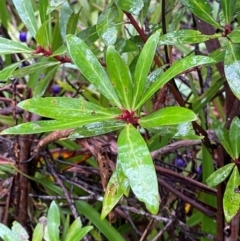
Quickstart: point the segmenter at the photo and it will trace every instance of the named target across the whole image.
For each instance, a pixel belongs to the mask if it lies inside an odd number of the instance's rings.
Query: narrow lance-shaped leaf
[[[130,72],[127,66],[122,59],[120,55],[114,48],[114,47],[110,46],[107,50],[106,59],[108,73],[112,83],[118,95],[120,100],[123,107],[129,110],[130,110],[130,106],[132,102],[132,82]]]
[[[56,119],[77,119],[83,117],[87,117],[91,118],[95,115],[109,116],[107,117],[113,118],[117,116],[121,111],[116,108],[104,108],[102,107],[87,101],[83,98],[79,99],[75,99],[64,97],[48,97],[44,98],[36,98],[28,99],[19,103],[18,106],[19,107],[31,112],[42,116],[51,118]]]
[[[95,122],[98,122],[106,120],[110,120],[112,117],[100,115],[93,115],[92,117],[86,116],[79,119],[67,119],[67,118],[59,120],[42,121],[30,122],[22,124],[3,130],[0,134],[2,135],[11,134],[15,135],[16,134],[31,134],[47,132],[59,130],[70,129],[74,128]]]
[[[104,219],[111,211],[121,198],[123,196],[123,192],[120,187],[116,171],[114,171],[108,183],[105,193],[104,197],[102,210],[101,215],[101,219]]]
[[[0,223],[0,237],[4,240],[6,240],[7,237],[7,241],[21,241],[19,237],[7,227],[4,225]]]
[[[225,180],[229,175],[234,167],[235,164],[233,163],[229,163],[231,164],[228,164],[220,168],[213,173],[207,178],[206,182],[208,186],[213,187],[217,186],[219,184]]]
[[[207,64],[215,63],[215,60],[211,58],[204,56],[189,56],[177,61],[168,69],[161,75],[158,77],[148,90],[144,94],[135,108],[136,109],[137,109],[145,102],[157,91],[165,84],[173,78],[179,74],[183,72],[196,66]]]
[[[114,21],[118,16],[118,10],[115,4],[113,3],[107,7],[100,15],[97,22],[96,29],[98,33],[98,34],[103,40],[106,45],[112,45],[116,42],[117,36],[117,29],[116,24]]]
[[[48,211],[47,220],[47,225],[49,236],[51,241],[59,241],[59,237],[60,229],[59,231],[60,221],[60,215],[58,207],[54,200],[52,202]]]
[[[32,36],[34,37],[36,36],[37,28],[37,24],[34,13],[31,1],[21,0],[13,0],[13,2],[18,13],[23,22],[28,29]]]
[[[4,38],[0,37],[0,54],[5,54],[22,53],[33,53],[34,50],[28,47],[27,46],[17,42]]]
[[[86,44],[80,39],[79,38],[72,35],[68,35],[66,39],[69,53],[73,61],[77,66],[85,77],[109,100],[113,102],[116,106],[121,107],[121,105],[117,95],[108,77],[108,76],[99,62],[95,56]]]
[[[150,154],[146,144],[143,138],[137,130],[137,129],[130,124],[128,124],[121,132],[118,139],[118,162],[120,162],[123,171],[129,181],[131,188],[136,196],[140,201],[144,202],[147,208],[151,213],[155,214],[158,212],[159,206],[158,184],[155,170],[153,162]]]
[[[125,122],[120,121],[111,119],[113,120],[111,120],[101,121],[92,123],[79,127],[69,135],[69,138],[85,138],[87,137],[100,135],[118,130],[124,127],[125,126]]]
[[[126,11],[131,13],[135,15],[138,15],[140,11],[143,7],[144,5],[142,0],[127,0],[129,1],[123,0],[114,0],[115,3],[121,8]]]
[[[221,34],[207,35],[202,34],[200,31],[194,30],[180,30],[176,31],[173,31],[168,33],[164,35],[159,38],[159,44],[162,45],[171,45],[186,44],[190,44],[199,43],[212,39],[221,37]]]
[[[206,0],[180,0],[182,3],[188,10],[201,19],[217,28],[222,28],[214,19],[211,14],[212,12],[212,8],[208,1]]]
[[[139,119],[139,123],[142,127],[147,128],[152,128],[165,125],[176,125],[181,123],[193,121],[197,119],[197,117],[195,113],[190,110],[186,108],[180,107],[167,107],[162,109],[161,109]]]
[[[223,204],[224,214],[227,222],[230,222],[232,218],[236,215],[239,210],[240,204],[240,189],[239,191],[240,183],[240,178],[238,168],[239,167],[235,166],[231,175],[228,181],[225,191],[223,199]]]
[[[226,78],[228,82],[229,86],[234,94],[239,100],[240,98],[240,44],[233,44],[230,42],[229,41],[228,47],[226,51],[224,65],[224,69]]]
[[[138,58],[134,73],[133,82],[134,91],[132,107],[134,110],[138,102],[144,91],[147,81],[147,77],[150,70],[155,53],[158,42],[160,32],[158,31],[150,37],[145,44]]]
[[[235,8],[237,1],[238,0],[221,0],[221,4],[223,11],[223,12],[225,19],[225,24],[229,25],[231,23]]]
[[[238,117],[237,116],[232,120],[229,132],[229,138],[231,149],[233,152],[235,158],[237,159],[239,158],[240,150],[240,131],[239,133],[240,127],[240,121]]]
[[[19,237],[21,237],[21,241],[27,241],[29,240],[29,236],[27,232],[21,224],[16,221],[14,221],[13,224],[12,229],[13,233],[14,233]]]

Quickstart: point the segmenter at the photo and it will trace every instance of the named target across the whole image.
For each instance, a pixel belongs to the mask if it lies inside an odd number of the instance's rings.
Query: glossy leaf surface
[[[138,58],[135,69],[133,79],[133,85],[134,91],[132,108],[134,109],[143,93],[147,82],[147,77],[150,70],[155,53],[158,42],[160,32],[158,31],[150,37],[145,44]]]
[[[119,185],[124,195],[128,197],[129,196],[130,188],[129,180],[128,179],[124,173],[121,165],[120,161],[117,160],[116,169],[117,177]]]
[[[59,241],[59,237],[60,229],[59,231],[60,221],[60,215],[58,207],[54,200],[52,202],[48,211],[47,220],[47,225],[49,236],[51,240],[52,241]]]
[[[197,117],[195,113],[190,110],[186,108],[180,107],[167,107],[162,109],[161,109],[139,119],[139,123],[142,127],[147,128],[152,128],[164,125],[176,125],[181,123],[193,121],[197,119]]]
[[[126,124],[125,122],[119,121],[112,119],[113,120],[101,121],[88,124],[87,124],[81,127],[79,127],[75,130],[69,135],[69,138],[82,138],[100,135],[118,130],[124,127]]]
[[[104,219],[111,211],[121,198],[123,196],[123,192],[120,187],[116,171],[114,171],[108,183],[105,193],[104,197],[102,210],[101,215],[101,219]]]
[[[123,0],[114,0],[115,3],[122,9],[135,15],[138,15],[140,11],[143,7],[144,5],[142,0],[127,0],[129,1]]]
[[[25,25],[28,29],[32,36],[35,37],[38,27],[37,29],[37,24],[34,13],[33,8],[31,2],[24,0],[13,0],[13,2],[18,13],[18,14],[22,20]]]
[[[67,32],[67,25],[70,18],[73,13],[73,12],[69,3],[67,2],[69,1],[65,1],[60,7],[59,15],[59,19],[60,33],[63,40],[65,40]]]
[[[221,0],[221,4],[223,12],[225,18],[225,22],[226,24],[230,24],[232,20],[233,15],[237,1],[238,0]]]
[[[115,4],[111,4],[102,12],[98,18],[98,23],[97,21],[96,29],[98,34],[103,40],[106,45],[112,45],[116,42],[117,36],[117,29],[116,24],[114,21],[118,16],[118,10]]]
[[[223,199],[223,204],[224,214],[227,222],[230,222],[232,218],[236,215],[239,210],[240,204],[240,193],[239,189],[240,185],[240,178],[238,168],[239,167],[235,166],[231,175],[228,181],[225,191]]]
[[[14,233],[19,237],[21,237],[21,241],[27,241],[29,240],[29,236],[28,234],[21,224],[16,221],[14,221],[13,224],[12,229],[13,233]]]
[[[0,38],[0,54],[5,54],[22,53],[33,53],[34,50],[28,47],[27,46],[17,42],[1,37]]]
[[[240,43],[240,29],[236,29],[234,30],[229,34],[227,36],[231,41],[233,43]]]
[[[160,75],[146,92],[140,100],[135,109],[137,109],[145,102],[157,91],[165,84],[180,73],[199,65],[210,64],[215,62],[214,59],[208,57],[202,56],[189,56],[177,61],[168,69],[162,74]]]
[[[0,223],[0,237],[5,241],[5,240],[8,241],[21,241],[20,238],[7,227],[4,225]]]
[[[123,171],[129,181],[131,188],[136,196],[140,201],[144,202],[147,208],[150,212],[155,214],[158,212],[159,206],[158,184],[155,170],[151,156],[146,144],[143,138],[137,130],[137,129],[130,124],[128,124],[121,132],[118,139],[118,162],[120,162]]]
[[[231,164],[228,164],[220,168],[214,172],[207,178],[206,182],[208,186],[213,187],[217,186],[219,184],[225,180],[229,175],[234,167],[235,164],[233,163],[229,163]]]
[[[229,132],[229,137],[231,149],[233,151],[234,157],[238,158],[240,153],[240,121],[238,117],[237,116],[232,120]]]
[[[47,97],[45,98],[34,98],[23,101],[18,104],[18,107],[22,108],[33,113],[43,116],[55,119],[77,119],[81,117],[88,117],[90,118],[96,115],[109,116],[107,117],[114,118],[118,114],[122,112],[116,108],[104,108],[102,107],[87,101],[84,99],[76,99],[64,97]]]
[[[174,31],[166,34],[160,37],[159,40],[159,44],[162,45],[169,45],[186,44],[190,44],[199,43],[212,39],[216,38],[221,37],[221,34],[207,35],[202,34],[200,31],[194,30],[177,30],[179,31]]]
[[[212,9],[211,6],[207,0],[197,0],[199,1],[193,0],[180,0],[185,7],[191,12],[201,19],[217,28],[220,28],[221,30],[221,27],[214,19],[211,14],[212,13]]]
[[[239,100],[240,98],[240,44],[232,44],[230,41],[225,55],[224,65],[224,69],[226,78],[228,82],[229,86],[234,94]]]
[[[129,69],[122,59],[120,55],[114,48],[114,47],[110,46],[107,50],[106,59],[108,73],[111,81],[114,88],[117,93],[121,103],[124,108],[130,110],[130,106],[132,102],[132,82],[130,73]]]
[[[86,44],[80,39],[79,38],[72,35],[68,35],[66,39],[67,41],[67,45],[69,53],[73,61],[77,66],[85,77],[109,100],[119,107],[121,107],[118,97],[108,77],[108,76],[99,62],[95,56]]]

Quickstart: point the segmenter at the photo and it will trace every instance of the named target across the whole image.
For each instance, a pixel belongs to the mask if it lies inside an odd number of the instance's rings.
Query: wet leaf
[[[118,139],[118,161],[120,164],[124,173],[128,179],[130,184],[131,188],[136,196],[139,200],[145,203],[146,207],[151,213],[155,214],[158,212],[159,206],[158,184],[154,165],[149,151],[147,147],[146,143],[143,138],[137,130],[137,129],[130,124],[128,124],[121,132]]]
[[[207,35],[202,34],[200,31],[194,30],[180,30],[176,31],[173,31],[164,35],[159,38],[159,44],[162,45],[170,45],[187,44],[191,44],[204,42],[210,39],[218,38],[221,37],[221,34]]]
[[[240,193],[239,189],[240,185],[240,178],[238,168],[239,167],[235,166],[231,175],[228,181],[225,191],[223,199],[223,204],[224,214],[227,222],[230,222],[232,218],[236,215],[239,210],[240,204]]]
[[[152,113],[146,116],[139,119],[139,123],[142,127],[147,128],[152,128],[165,125],[174,125],[186,122],[188,122],[196,120],[197,118],[196,114],[190,110],[186,108],[180,107],[166,107]]]
[[[239,158],[240,150],[240,131],[239,133],[240,127],[240,121],[238,117],[237,116],[232,120],[229,132],[229,138],[231,149],[233,152],[233,154],[236,159]]]
[[[32,36],[35,38],[37,31],[37,24],[33,9],[31,2],[24,0],[13,0],[13,2],[18,13],[18,14],[22,20],[24,24],[28,29]]]
[[[122,112],[116,108],[104,108],[93,103],[89,102],[82,98],[80,99],[76,99],[65,97],[46,97],[44,98],[36,98],[28,99],[19,103],[18,107],[39,115],[55,119],[77,119],[81,117],[86,117],[90,118],[96,115],[109,116],[107,117],[113,118]]]
[[[121,103],[124,108],[130,110],[130,106],[132,102],[132,82],[130,72],[128,66],[125,64],[120,55],[114,48],[114,47],[110,46],[107,50],[106,58],[107,68],[109,76],[114,88],[117,93]]]
[[[105,193],[104,197],[102,210],[101,215],[101,219],[103,219],[111,212],[115,205],[116,205],[123,195],[123,192],[120,187],[116,171],[114,171],[108,183]]]
[[[124,127],[126,124],[125,122],[114,120],[109,120],[105,121],[101,121],[93,123],[87,124],[81,127],[79,127],[75,130],[69,135],[69,138],[82,138],[100,135],[118,130]]]
[[[150,70],[155,53],[158,42],[160,32],[158,31],[150,37],[145,44],[138,58],[135,69],[133,79],[133,85],[134,91],[132,107],[134,109],[143,93],[147,82],[147,77]]]
[[[185,7],[191,12],[201,19],[217,28],[221,29],[222,28],[214,19],[211,14],[212,12],[212,8],[208,1],[206,0],[197,0],[199,1],[193,0],[180,0]]]
[[[108,76],[99,62],[95,56],[89,48],[82,40],[77,37],[72,35],[68,35],[66,39],[67,41],[67,45],[69,53],[73,61],[77,66],[85,77],[109,100],[113,102],[116,106],[121,107],[121,105],[117,95],[108,77]]]
[[[12,229],[13,233],[14,233],[19,237],[21,237],[21,241],[27,241],[29,240],[29,236],[28,234],[21,224],[16,221],[14,221],[13,224]]]
[[[208,177],[206,181],[207,185],[211,187],[215,187],[216,186],[222,182],[228,177],[235,165],[234,163],[230,163],[220,168],[214,172]]]
[[[52,202],[48,211],[47,219],[47,223],[48,233],[51,241],[59,241],[59,236],[60,230],[59,232],[60,220],[60,215],[58,207],[54,200]]]
[[[225,19],[225,24],[229,24],[228,25],[231,23],[235,8],[237,1],[238,0],[221,0],[221,4],[223,12]]]
[[[208,57],[202,56],[189,56],[177,61],[173,64],[173,65],[157,78],[153,84],[151,86],[144,94],[135,108],[136,109],[137,109],[145,102],[157,91],[165,84],[173,78],[182,72],[183,72],[196,66],[207,64],[215,63],[214,59]]]
[[[118,10],[115,4],[113,3],[107,7],[100,15],[97,22],[96,29],[98,34],[103,40],[106,45],[112,45],[116,42],[117,36],[117,29],[116,24],[114,20],[118,17]]]
[[[142,0],[127,0],[129,1],[123,0],[114,0],[115,3],[122,9],[126,11],[135,15],[138,15],[140,11],[143,7],[144,5]]]
[[[27,46],[17,42],[15,42],[11,40],[4,38],[0,37],[0,54],[6,54],[23,53],[33,53],[34,50],[28,47]]]

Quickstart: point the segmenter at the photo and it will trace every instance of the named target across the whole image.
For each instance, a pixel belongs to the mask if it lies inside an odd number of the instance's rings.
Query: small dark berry
[[[197,174],[201,174],[202,172],[202,166],[201,164],[198,168],[197,166],[196,172]]]
[[[26,42],[27,40],[27,33],[25,32],[20,32],[19,38],[21,42]]]
[[[51,88],[53,93],[55,94],[59,94],[60,90],[61,92],[61,87],[58,85],[56,84],[51,87],[53,88]]]
[[[180,168],[185,168],[187,165],[186,161],[181,158],[177,157],[179,158],[176,158],[175,163],[176,166]]]

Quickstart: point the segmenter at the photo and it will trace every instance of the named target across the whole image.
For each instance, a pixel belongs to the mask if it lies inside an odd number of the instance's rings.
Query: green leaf
[[[105,220],[101,220],[100,215],[96,210],[94,210],[96,209],[86,202],[82,201],[76,201],[75,204],[77,209],[79,213],[83,214],[86,218],[90,220],[97,229],[109,240],[120,241],[125,241],[125,237],[124,239],[117,230]]]
[[[216,62],[216,63],[223,62],[224,60],[225,55],[226,51],[226,46],[222,46],[224,47],[221,47],[212,52],[208,55],[209,57],[214,59]]]
[[[13,233],[14,233],[19,237],[21,237],[21,241],[27,241],[29,240],[29,236],[28,234],[21,224],[16,221],[14,221],[13,224],[12,229]]]
[[[67,1],[65,0],[53,0],[49,1],[49,7],[47,13],[48,14],[55,10],[56,9],[57,10],[59,6],[65,3]]]
[[[233,43],[240,43],[240,29],[236,29],[234,30],[229,34],[227,36],[231,41]]]
[[[0,38],[0,54],[7,54],[24,53],[33,53],[34,50],[28,47],[27,46],[17,42],[15,42],[11,40],[1,37]]]
[[[39,63],[38,63],[21,68],[18,69],[14,71],[11,75],[11,77],[20,78],[33,73],[39,70],[43,70],[43,69],[53,66],[61,64],[58,62],[41,62]]]
[[[77,26],[81,9],[76,13],[72,13],[68,21],[67,26],[67,30],[66,34],[75,34],[76,30],[77,30]]]
[[[225,55],[224,67],[225,75],[228,82],[229,86],[234,94],[239,100],[240,98],[240,44],[232,44],[230,41]]]
[[[55,201],[52,201],[50,207],[48,211],[47,220],[47,225],[49,236],[51,241],[59,241],[59,236],[60,230],[59,232],[60,220],[60,216],[59,209]]]
[[[22,63],[20,62],[16,62],[18,63],[14,63],[8,66],[2,70],[0,72],[0,80],[5,80],[6,82],[16,68]]]
[[[240,202],[240,194],[239,190],[240,182],[240,178],[238,168],[239,167],[235,166],[231,175],[228,181],[225,191],[223,199],[223,204],[224,214],[227,222],[230,222],[232,218],[236,215],[239,210]]]
[[[118,162],[120,162],[122,168],[124,173],[129,180],[130,186],[137,198],[141,201],[145,203],[146,207],[151,213],[156,214],[159,208],[159,203],[158,184],[154,165],[149,151],[145,142],[143,138],[137,130],[137,129],[130,124],[128,124],[121,132],[118,139]]]
[[[174,106],[172,107],[168,107],[160,109],[146,116],[139,119],[139,123],[142,127],[147,128],[152,128],[164,125],[175,125],[186,122],[197,120],[197,117],[195,113],[190,110],[186,108]]]
[[[51,24],[51,19],[49,19],[41,25],[36,34],[36,38],[35,36],[37,42],[40,46],[45,48],[48,49],[51,45],[51,43],[49,31],[49,24]]]
[[[39,11],[41,22],[42,24],[48,20],[49,18],[49,16],[45,13],[47,13],[48,1],[49,0],[39,0]]]
[[[177,61],[168,69],[161,75],[159,76],[151,86],[144,94],[143,96],[135,108],[136,109],[140,108],[141,105],[145,102],[157,91],[165,84],[177,75],[183,72],[196,66],[207,64],[215,63],[214,59],[208,57],[202,56],[189,56]]]
[[[206,181],[207,185],[211,187],[215,187],[216,186],[222,182],[228,177],[235,165],[234,163],[230,163],[220,168],[214,172],[208,177]]]
[[[21,241],[18,236],[7,227],[4,225],[0,223],[0,237],[5,241]]]
[[[50,82],[55,74],[58,67],[59,66],[56,66],[51,69],[52,70],[47,71],[47,73],[44,78],[41,79],[36,86],[33,91],[33,97],[38,98],[36,97],[41,97],[45,92],[48,87]]]
[[[37,31],[37,24],[34,13],[32,5],[32,3],[28,1],[24,0],[13,0],[13,2],[18,13],[23,22],[28,29],[32,36],[35,38]]]
[[[150,70],[155,53],[158,42],[160,32],[158,31],[150,37],[145,44],[138,58],[134,73],[133,80],[133,85],[134,91],[132,107],[134,109],[143,93],[147,82],[147,77]]]
[[[123,107],[126,109],[130,110],[130,106],[132,102],[132,82],[130,73],[129,69],[125,63],[123,61],[120,55],[114,48],[114,47],[110,46],[107,50],[106,59],[107,68],[110,79],[114,88],[117,93]]]
[[[93,229],[93,227],[91,226],[87,226],[83,228],[81,228],[82,226],[82,224],[79,216],[77,219],[75,219],[71,226],[69,228],[67,232],[66,237],[64,240],[65,241],[77,241],[82,240],[82,239],[89,231]]]
[[[116,172],[118,181],[120,188],[122,191],[124,195],[128,197],[129,196],[130,188],[129,180],[128,179],[125,175],[121,166],[121,164],[118,160],[117,162],[116,167]]]
[[[201,19],[217,28],[222,29],[222,28],[214,19],[211,15],[212,11],[212,7],[211,6],[207,0],[197,0],[199,1],[193,0],[180,0],[185,7],[191,12]]]
[[[109,118],[113,118],[122,112],[116,108],[104,108],[93,103],[89,102],[82,98],[80,99],[76,99],[65,97],[47,97],[45,98],[36,98],[28,99],[19,103],[18,107],[39,115],[55,119],[78,119],[82,117],[86,117],[90,118],[96,115],[106,116]]]
[[[229,134],[227,130],[219,123],[215,122],[214,125],[214,129],[219,140],[222,145],[227,153],[231,156],[231,158],[235,159],[234,153],[230,145]]]
[[[202,139],[202,137],[196,135],[191,122],[186,122],[176,125],[168,125],[160,126],[153,128],[147,128],[148,130],[154,134],[156,134],[163,137],[164,136],[175,139],[188,139],[193,140]]]
[[[141,10],[142,9],[144,5],[142,0],[127,0],[129,1],[123,0],[114,0],[115,3],[122,9],[135,15],[138,15]]]
[[[126,125],[126,123],[121,121],[115,120],[114,119],[112,120],[100,121],[98,122],[87,124],[81,127],[79,127],[75,130],[69,135],[69,138],[85,138],[87,137],[100,135],[111,132],[115,131],[122,128]]]
[[[240,127],[240,121],[238,117],[237,116],[232,120],[229,132],[229,139],[232,152],[233,150],[233,154],[235,158],[236,159],[240,158],[239,157],[240,151],[240,131],[239,133]]]
[[[231,23],[235,8],[237,1],[238,0],[221,0],[221,4],[223,11],[223,13],[225,18],[225,22],[228,26]]]
[[[39,222],[35,228],[33,232],[33,234],[32,241],[42,241],[44,234],[44,230],[45,228],[43,223],[41,222]],[[47,224],[47,219],[46,222]]]
[[[77,66],[85,77],[109,100],[119,107],[121,107],[118,97],[108,77],[108,76],[99,62],[95,56],[86,44],[80,39],[79,38],[72,35],[68,35],[66,39],[67,41],[67,45],[69,53],[73,61]]]
[[[118,10],[115,4],[111,4],[101,13],[98,19],[97,26],[96,24],[96,29],[98,34],[103,40],[106,45],[112,45],[116,42],[117,36],[117,29],[116,24],[114,21],[118,16]]]
[[[83,30],[76,35],[81,39],[88,45],[92,44],[93,43],[97,40],[99,39],[99,37],[96,29],[96,25],[92,25],[94,26],[91,26]]]
[[[177,30],[179,31],[174,31],[166,34],[160,37],[159,40],[159,44],[162,45],[169,45],[188,44],[192,44],[204,42],[210,39],[218,38],[221,37],[221,34],[207,35],[202,34],[200,31],[194,30]]]
[[[101,215],[101,219],[104,219],[111,211],[121,198],[123,196],[123,192],[120,187],[116,171],[114,171],[108,183],[105,193],[103,201],[103,203]]]

